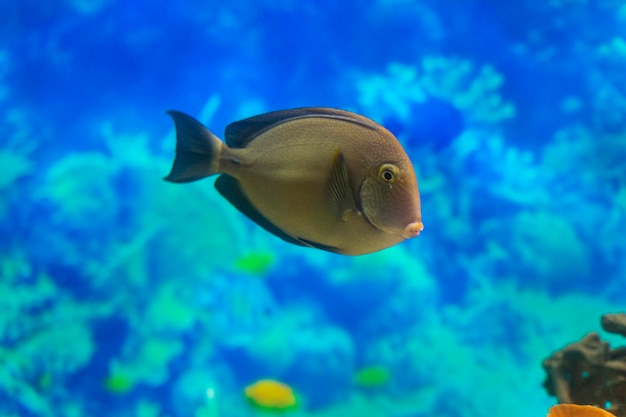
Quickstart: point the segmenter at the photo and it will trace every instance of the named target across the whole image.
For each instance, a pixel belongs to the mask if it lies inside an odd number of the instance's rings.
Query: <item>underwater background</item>
[[[246,400],[243,389],[261,378],[283,381],[296,393],[298,405],[283,415],[324,417],[543,416],[555,400],[543,389],[542,359],[590,331],[599,331],[600,314],[625,310],[626,300],[626,6],[622,0],[500,0],[254,1],[3,0],[0,7],[0,416],[39,416],[240,417],[267,415]],[[379,121],[397,135],[413,161],[419,180],[425,229],[419,237],[373,255],[348,257],[290,245],[262,230],[226,202],[212,186],[213,178],[182,186],[162,181],[171,166],[175,142],[173,126],[165,111],[173,108],[195,116],[220,136],[228,123],[267,111],[305,106],[329,106],[355,111]]]

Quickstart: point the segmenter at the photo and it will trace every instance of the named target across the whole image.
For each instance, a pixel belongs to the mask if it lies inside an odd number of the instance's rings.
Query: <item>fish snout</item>
[[[403,236],[408,239],[409,238],[417,237],[424,228],[423,224],[421,221],[417,221],[409,224],[404,228],[404,231]]]

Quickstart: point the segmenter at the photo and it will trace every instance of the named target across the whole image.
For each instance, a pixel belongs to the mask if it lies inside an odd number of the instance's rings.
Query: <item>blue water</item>
[[[264,414],[246,402],[242,389],[262,377],[289,383],[300,404],[286,415],[305,416],[417,417],[542,416],[555,401],[543,389],[542,359],[599,327],[600,315],[626,308],[626,6],[618,0],[416,1],[178,1],[62,0],[54,2],[0,1],[0,416],[167,416],[244,417]],[[170,168],[175,138],[166,110],[177,109],[195,116],[220,135],[227,123],[267,111],[313,105],[355,110],[388,126],[405,146],[419,177],[425,231],[418,237],[381,253],[351,258],[287,244],[250,222],[219,196],[210,179],[183,186],[161,181]],[[390,380],[370,389],[354,385],[354,373],[368,365],[387,368]]]

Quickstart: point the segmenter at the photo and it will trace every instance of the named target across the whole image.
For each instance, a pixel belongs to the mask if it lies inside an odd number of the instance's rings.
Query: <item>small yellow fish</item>
[[[251,400],[254,404],[263,408],[281,410],[293,407],[296,405],[296,397],[291,387],[281,382],[268,379],[261,379],[245,388],[244,392],[246,397]]]
[[[550,408],[547,417],[616,417],[613,414],[601,408],[589,405],[563,404],[559,404]]]
[[[232,205],[268,231],[288,242],[348,255],[359,255],[381,250],[418,235],[423,229],[417,180],[411,161],[397,139],[386,129],[372,120],[350,112],[327,108],[302,108],[267,113],[230,124],[225,130],[225,143],[192,117],[177,111],[168,111],[175,124],[177,135],[176,154],[171,171],[164,179],[173,182],[189,182],[220,173],[214,186]]]

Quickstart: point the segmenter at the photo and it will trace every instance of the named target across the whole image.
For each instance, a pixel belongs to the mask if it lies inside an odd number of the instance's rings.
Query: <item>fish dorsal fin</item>
[[[345,221],[349,214],[358,212],[350,185],[347,167],[345,161],[344,155],[340,150],[336,150],[334,155],[329,178],[328,183],[329,201],[332,208],[336,210],[338,217]]]
[[[288,110],[275,111],[251,117],[229,124],[225,130],[225,141],[229,147],[236,148],[243,148],[262,133],[279,124],[303,118],[309,118],[314,117],[336,119],[357,124],[369,129],[374,130],[380,128],[374,122],[362,116],[349,112],[337,109],[320,107],[307,107]]]

